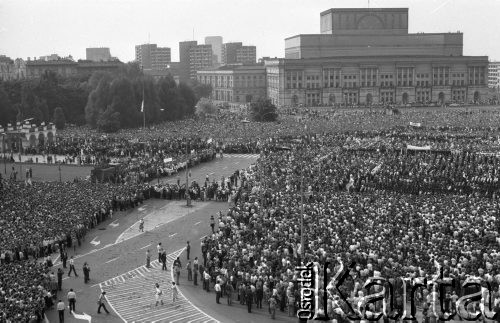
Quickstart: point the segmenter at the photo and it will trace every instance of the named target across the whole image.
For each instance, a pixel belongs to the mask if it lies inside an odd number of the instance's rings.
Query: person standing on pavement
[[[203,276],[204,276],[204,288],[208,293],[210,290],[210,277],[211,279],[209,272],[208,274],[208,269],[205,268]]]
[[[141,219],[139,225],[139,230],[140,232],[144,232],[144,221],[145,220]]]
[[[70,290],[67,295],[67,300],[68,298],[70,312],[73,311],[73,312],[76,311],[76,293],[72,290],[74,289],[70,289]]]
[[[254,296],[251,289],[250,285],[247,285],[246,292],[246,300],[248,311],[248,313],[251,313],[252,305]]]
[[[227,302],[230,307],[232,304],[232,298],[233,288],[232,284],[228,282],[226,285]]]
[[[89,276],[90,272],[90,268],[87,263],[88,262],[85,262],[83,267],[84,279],[84,283],[86,284],[90,280]]]
[[[150,264],[151,260],[151,256],[149,248],[146,253],[146,268],[150,268],[151,266]]]
[[[161,258],[163,251],[162,244],[160,243],[162,242],[158,243],[157,247],[158,255],[158,261],[161,262]]]
[[[64,272],[62,268],[58,268],[57,276],[58,286],[58,291],[61,291],[62,289],[62,278],[64,274]]]
[[[59,317],[59,323],[64,323],[64,317],[65,305],[63,301],[61,300],[59,300],[57,304],[57,308]]]
[[[61,257],[63,268],[66,269],[67,267],[68,254],[67,254],[66,250],[63,250],[61,253]]]
[[[101,308],[103,308],[107,315],[109,312],[106,307],[105,304],[107,301],[105,297],[106,293],[104,290],[100,295],[98,300],[97,302],[98,306],[99,304],[97,312],[98,314],[102,313],[100,312]]]
[[[221,281],[217,280],[215,285],[214,288],[214,289],[216,293],[216,303],[219,304],[220,304],[221,288],[220,282]]]
[[[269,302],[269,309],[271,314],[271,318],[274,319],[275,319],[276,313],[277,302],[275,297],[274,295],[270,297]]]
[[[187,245],[186,249],[187,255],[187,260],[190,260],[190,250],[191,248],[190,243],[191,242],[187,241]]]
[[[78,276],[75,269],[73,256],[72,255],[69,261],[70,269],[70,270],[68,274],[68,277],[70,277],[72,270],[77,278]]]
[[[192,273],[192,268],[191,261],[188,261],[187,265],[188,281],[192,281],[193,280]]]
[[[215,222],[214,217],[212,214],[210,217],[210,225],[212,232],[213,235],[215,232]]]
[[[167,257],[166,252],[164,249],[161,255],[162,269],[163,270],[167,271],[168,270],[166,265]]]
[[[194,274],[194,285],[197,286],[198,284],[197,282],[199,266],[198,263],[198,258],[196,257],[195,256],[193,264]]]

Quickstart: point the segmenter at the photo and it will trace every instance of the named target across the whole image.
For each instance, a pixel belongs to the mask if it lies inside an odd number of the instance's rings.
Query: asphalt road
[[[182,271],[179,288],[180,303],[175,305],[168,304],[163,308],[151,307],[154,302],[154,281],[159,281],[164,287],[166,304],[171,301],[168,287],[171,281],[170,275],[156,267],[145,270],[145,253],[149,248],[153,260],[157,259],[156,246],[160,241],[170,256],[168,264],[186,245],[186,241],[191,241],[191,260],[196,256],[201,258],[200,239],[211,232],[209,225],[209,218],[220,210],[227,210],[228,205],[224,202],[194,202],[194,206],[190,208],[184,206],[185,201],[173,201],[150,199],[135,209],[119,213],[90,232],[81,246],[69,251],[69,256],[74,256],[78,277],[64,275],[63,290],[58,297],[67,303],[66,296],[69,289],[73,288],[77,293],[76,312],[78,316],[84,313],[92,316],[92,322],[123,322],[122,316],[127,315],[133,319],[126,322],[167,322],[175,320],[179,322],[203,322],[207,321],[232,322],[293,322],[297,320],[278,313],[277,320],[271,320],[266,308],[247,313],[247,309],[233,301],[234,306],[228,306],[225,298],[221,299],[222,304],[215,304],[215,293],[202,291],[201,286],[194,287],[191,282],[187,282],[186,271]],[[191,170],[193,180],[203,181],[206,175],[219,177],[231,175],[236,169],[244,169],[255,161],[257,156],[245,156],[227,155],[223,158],[195,167]],[[97,300],[101,290],[107,290],[110,305],[117,308],[117,312],[111,310],[109,305],[110,314],[97,314]],[[85,261],[91,266],[90,283],[84,285],[82,268]],[[50,322],[58,322],[57,313],[54,309],[46,313]],[[145,218],[145,232],[138,232],[137,220]],[[81,322],[65,310],[65,322]],[[130,307],[145,304],[136,315]],[[180,256],[184,267],[186,263],[186,254]],[[54,273],[61,264],[57,260]],[[167,180],[176,180],[175,176]]]

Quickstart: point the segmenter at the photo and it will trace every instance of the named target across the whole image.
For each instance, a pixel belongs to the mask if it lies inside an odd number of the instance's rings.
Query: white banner
[[[418,147],[420,146],[407,145],[407,149],[410,150],[430,150],[431,148],[432,147],[428,145],[426,146]]]
[[[417,127],[421,127],[421,123],[416,123],[410,122],[410,126]]]
[[[165,158],[164,161],[164,163],[172,162],[174,160],[171,158]]]
[[[212,141],[212,138],[208,139],[207,142],[208,144],[212,143],[213,139]]]

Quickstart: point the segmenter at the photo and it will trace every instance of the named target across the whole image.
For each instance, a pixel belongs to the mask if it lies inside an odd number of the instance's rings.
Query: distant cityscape
[[[142,69],[144,73],[157,79],[169,75],[178,83],[195,80],[212,86],[212,99],[230,103],[248,103],[260,98],[268,98],[277,106],[303,105],[308,106],[347,104],[430,103],[472,103],[486,100],[500,91],[500,62],[490,61],[487,56],[463,56],[463,33],[408,33],[409,12],[407,8],[328,9],[320,14],[321,31],[317,34],[299,34],[285,39],[285,58],[262,57],[257,61],[257,46],[245,45],[241,42],[223,42],[223,36],[206,36],[203,45],[194,40],[179,42],[179,61],[172,60],[170,47],[161,47],[153,43],[135,45],[135,61]],[[124,63],[112,56],[110,48],[86,48],[86,58],[75,61],[72,56],[62,57],[56,54],[38,57],[12,58],[0,55],[0,80],[32,79],[40,77],[47,70],[53,71],[62,77],[87,76],[96,71],[115,71]]]

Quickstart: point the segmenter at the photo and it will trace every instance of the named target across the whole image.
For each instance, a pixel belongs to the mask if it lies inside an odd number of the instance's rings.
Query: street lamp
[[[187,202],[186,206],[189,207],[191,206],[191,201],[189,191],[188,175],[189,163],[189,157],[188,158],[186,162],[186,202]],[[189,156],[189,153],[188,149],[189,147],[189,140],[186,144],[186,155]]]

